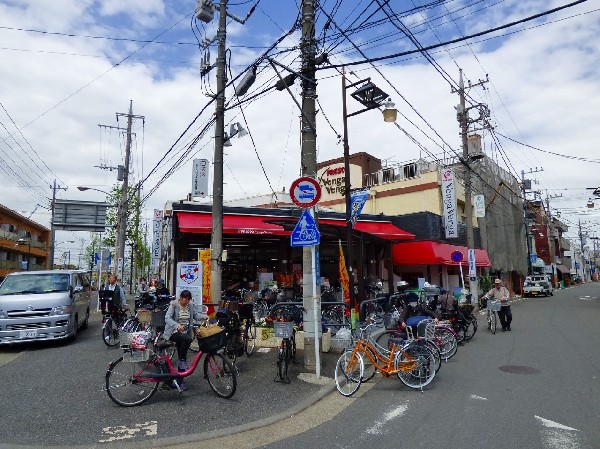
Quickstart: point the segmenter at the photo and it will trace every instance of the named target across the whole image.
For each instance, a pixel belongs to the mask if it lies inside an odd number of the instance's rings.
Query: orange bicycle
[[[347,350],[341,355],[336,364],[335,373],[336,388],[343,396],[351,396],[358,390],[361,384],[365,379],[365,364],[370,362],[376,371],[384,377],[389,377],[394,374],[408,387],[420,390],[432,381],[436,373],[434,356],[431,350],[420,341],[401,342],[401,340],[391,339],[391,347],[389,351],[367,340],[359,339],[351,350]]]

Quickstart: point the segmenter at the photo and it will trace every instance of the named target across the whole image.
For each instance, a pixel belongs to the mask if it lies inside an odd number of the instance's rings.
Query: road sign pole
[[[313,296],[313,307],[314,329],[315,363],[315,370],[316,378],[320,379],[320,370],[321,366],[320,355],[320,347],[319,332],[322,326],[321,321],[319,318],[321,314],[320,307],[320,298],[317,292],[316,265],[316,249],[315,245],[311,245],[312,270],[313,274],[312,278],[313,284],[312,288]],[[314,220],[314,206],[309,211]]]

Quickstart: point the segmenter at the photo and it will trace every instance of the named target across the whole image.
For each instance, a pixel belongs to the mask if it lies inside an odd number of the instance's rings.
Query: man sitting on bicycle
[[[165,339],[175,342],[177,349],[179,359],[178,364],[179,371],[184,371],[188,368],[187,361],[187,353],[194,337],[193,325],[193,321],[205,319],[206,315],[194,311],[191,292],[188,290],[182,290],[178,299],[171,301],[165,316],[165,329],[163,335]],[[183,384],[179,385],[183,388]]]
[[[117,274],[111,273],[108,277],[109,284],[105,287],[104,296],[105,300],[108,300],[104,307],[104,310],[112,315],[115,315],[119,313],[128,310],[128,307],[126,301],[125,293],[122,287],[117,282]]]
[[[411,326],[415,331],[419,322],[429,317],[434,318],[437,322],[437,318],[434,312],[430,310],[421,303],[419,303],[417,294],[413,292],[408,292],[406,295],[406,303],[400,318],[402,329],[406,329],[407,326]]]

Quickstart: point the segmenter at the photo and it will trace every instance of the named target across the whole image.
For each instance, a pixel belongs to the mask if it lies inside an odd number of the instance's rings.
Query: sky
[[[600,235],[600,199],[589,209],[590,187],[599,187],[597,133],[600,114],[600,0],[591,0],[501,30],[430,50],[433,65],[420,53],[388,57],[490,30],[571,3],[566,0],[320,0],[316,18],[317,53],[328,52],[330,64],[318,69],[317,159],[322,161],[342,156],[342,92],[339,66],[346,63],[349,83],[368,77],[391,97],[400,113],[396,126],[384,122],[376,110],[349,119],[350,152],[366,151],[388,163],[437,158],[462,152],[455,107],[460,99],[454,91],[462,68],[466,83],[489,79],[482,87],[467,88],[469,104],[487,104],[494,131],[480,130],[486,154],[519,179],[522,173],[569,227],[569,237],[576,237],[578,220],[589,235]],[[0,0],[0,172],[4,181],[0,193],[0,203],[48,227],[53,180],[66,189],[57,191],[57,198],[102,201],[106,195],[94,190],[79,192],[77,185],[108,191],[117,183],[117,171],[108,169],[124,163],[125,136],[113,127],[124,127],[131,100],[134,114],[142,117],[133,121],[131,183],[143,181],[144,217],[150,220],[153,209],[162,209],[167,201],[184,199],[190,190],[193,158],[213,160],[214,130],[210,123],[216,109],[210,98],[216,88],[216,68],[201,76],[201,62],[216,63],[216,43],[203,50],[198,43],[215,38],[218,12],[211,23],[193,20],[194,0]],[[226,128],[239,121],[251,134],[232,140],[224,152],[225,201],[287,189],[300,174],[300,130],[298,109],[288,92],[271,89],[278,77],[265,59],[257,65],[257,80],[242,100],[257,96],[237,107],[233,85],[226,88]],[[287,34],[268,55],[293,70],[300,70],[299,0],[260,0],[244,25],[227,20],[227,60],[230,80],[247,70],[266,50]],[[88,234],[59,232],[56,240],[77,254]],[[257,1],[231,0],[228,5],[229,13],[243,19]],[[299,101],[300,82],[289,88]],[[348,112],[360,109],[349,97]]]

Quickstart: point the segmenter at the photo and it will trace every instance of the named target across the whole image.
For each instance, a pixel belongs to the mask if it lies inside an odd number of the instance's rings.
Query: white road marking
[[[151,421],[143,423],[136,424],[132,427],[121,426],[107,427],[103,428],[104,438],[99,440],[100,443],[111,442],[121,440],[131,439],[141,434],[145,436],[153,436],[157,435],[158,427],[157,421]]]
[[[593,300],[598,298],[596,297],[587,295],[585,296],[581,296],[580,299],[583,300]]]
[[[483,397],[473,394],[471,394],[470,397],[472,399],[480,400],[484,401],[488,400],[487,398]]]
[[[257,353],[266,353],[270,352],[272,348],[266,347],[261,347],[256,350]]]
[[[550,428],[555,428],[565,430],[574,431],[578,431],[580,430],[570,427],[561,424],[535,415],[535,418],[539,420],[543,426]]]
[[[378,421],[371,427],[366,430],[367,433],[373,435],[381,434],[383,428],[387,422],[391,420],[401,416],[407,411],[408,407],[405,405],[401,405],[389,411],[384,415],[382,420]]]
[[[578,441],[578,437],[576,433],[580,430],[543,418],[536,415],[535,418],[545,427],[542,430],[542,437],[549,448],[556,449],[579,449],[580,445]]]

